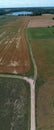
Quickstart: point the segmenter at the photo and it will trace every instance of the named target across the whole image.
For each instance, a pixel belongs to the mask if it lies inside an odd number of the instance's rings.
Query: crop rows
[[[24,73],[29,71],[30,67],[30,61],[28,49],[24,35],[24,30],[26,26],[27,20],[25,17],[21,18],[21,16],[18,20],[18,17],[16,21],[12,21],[10,22],[6,21],[6,22],[3,26],[3,27],[0,31],[0,72],[3,73],[17,73],[19,74]]]

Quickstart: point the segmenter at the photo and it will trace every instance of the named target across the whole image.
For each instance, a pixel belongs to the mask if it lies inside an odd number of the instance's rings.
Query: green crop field
[[[16,79],[6,78],[0,78],[0,130],[28,130],[29,128],[29,119],[30,119],[29,117],[30,113],[29,115],[30,105],[30,90],[29,86],[25,81]]]
[[[43,39],[54,38],[54,27],[47,27],[49,28],[46,27],[42,28],[44,27],[40,28],[28,28],[27,33],[28,31],[28,36],[31,41],[33,41],[37,39]]]
[[[37,73],[36,89],[36,120],[37,130],[54,130],[54,104],[53,106],[54,102],[54,27],[46,27],[41,28],[27,28],[26,31],[26,39],[27,37],[29,41],[29,45],[30,43],[32,48],[34,58],[35,58],[36,63],[37,67],[37,71],[38,75]]]
[[[49,27],[51,28],[28,28],[26,31],[26,33],[30,42],[31,46],[32,46],[33,54],[34,55],[38,70],[38,77],[42,78],[44,80],[54,79],[54,27]]]

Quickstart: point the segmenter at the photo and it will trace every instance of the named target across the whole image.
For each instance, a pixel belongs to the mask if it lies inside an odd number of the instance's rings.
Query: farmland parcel
[[[30,69],[30,60],[28,48],[25,40],[24,33],[24,29],[27,23],[28,19],[24,17],[8,16],[2,16],[1,18],[0,16],[0,129],[3,130],[17,130],[15,129],[22,130],[28,130],[30,126],[30,108],[30,88],[29,84],[22,80],[17,78],[14,78],[12,76],[14,75],[9,75],[10,74],[23,74],[27,73]],[[10,76],[13,78],[7,77],[9,76]],[[1,75],[4,74],[3,77]],[[7,75],[5,74],[8,74],[8,76]]]
[[[4,17],[0,18],[0,73],[7,73],[22,74],[28,72],[30,69],[30,61],[28,48],[25,40],[24,33],[24,29],[28,21],[27,18],[23,17],[19,17],[15,16],[16,17],[12,16],[2,16]]]
[[[52,23],[49,22],[51,18],[51,21],[53,16],[49,15],[47,16],[43,15],[45,16],[37,17],[33,17],[32,19],[32,17],[29,19],[33,20],[29,22],[28,27],[30,28],[26,29],[26,33],[28,40],[29,38],[29,43],[31,44],[33,52],[34,57],[37,65],[38,75],[36,85],[36,118],[37,130],[54,130],[54,27],[53,28]],[[34,21],[38,22],[37,23],[37,26],[36,24],[34,29]],[[40,23],[41,27],[37,27],[39,24]],[[46,23],[42,22],[44,19]],[[53,24],[54,26],[54,21],[53,20]],[[41,24],[40,21],[40,19],[41,20]],[[47,22],[48,20],[49,24]]]
[[[29,126],[29,118],[30,120],[29,116],[29,112],[30,96],[30,92],[29,85],[24,81],[16,79],[6,78],[0,78],[0,129],[3,130],[17,130],[15,129],[20,130],[18,129],[22,130],[26,130],[24,129],[28,130]]]
[[[53,16],[48,15],[50,16],[49,17],[48,16],[38,17],[38,21],[40,20],[40,24],[39,22],[37,27],[41,27],[38,25],[41,24],[41,25],[42,28],[33,28],[26,29],[26,34],[27,42],[29,39],[29,44],[31,44],[33,52],[34,57],[37,64],[38,72],[38,76],[36,86],[36,119],[37,129],[45,130],[49,129],[50,130],[54,130],[54,126],[53,121],[54,123],[54,118],[53,113],[54,113],[53,109],[54,105],[54,87],[53,89],[54,84],[53,79],[54,81],[54,56],[53,58],[54,52],[54,27],[50,27],[52,26],[54,22],[52,19]],[[30,61],[29,53],[28,48],[24,35],[24,30],[29,20],[36,20],[37,22],[37,17],[23,17],[5,16],[5,17],[3,16],[0,21],[0,73],[23,74],[28,73],[32,65]],[[8,124],[7,129],[15,129],[13,130],[19,129],[21,130],[28,129],[28,122],[29,120],[28,115],[29,111],[26,110],[28,110],[29,100],[29,92],[26,92],[29,90],[26,86],[28,86],[28,84],[21,80],[17,80],[17,82],[14,78],[14,82],[10,79],[1,78],[1,85],[0,83],[1,95],[1,118],[3,120],[0,120],[1,124],[1,129],[4,130],[5,127],[5,130],[6,130],[6,126]],[[47,19],[48,19],[47,25],[43,25],[43,27],[42,27],[43,19],[45,20],[44,18],[46,18],[46,23]],[[22,113],[20,107],[21,108],[25,111],[26,114],[22,117],[23,110]],[[23,106],[21,107],[21,104],[19,108],[18,109],[19,103],[20,101]],[[23,99],[22,94],[21,92],[25,92],[24,94],[25,94]],[[23,107],[24,105],[22,103],[23,102],[27,104],[27,106]],[[2,98],[3,96],[5,97],[2,103]],[[49,24],[49,27],[48,25],[49,19],[50,20],[51,20]],[[7,89],[8,96],[6,95],[6,91]],[[29,25],[31,21],[30,21],[28,25],[28,27],[31,26]],[[31,70],[31,77],[33,73]],[[15,90],[15,86],[17,86],[16,88],[17,92]],[[21,119],[20,117],[19,114],[20,113],[21,113]],[[4,121],[4,128],[2,125]],[[18,95],[21,97],[20,99],[19,97],[18,99]],[[27,101],[24,101],[24,97],[25,99]],[[13,92],[12,89],[12,88],[14,88]],[[26,89],[27,91],[25,91],[23,90]],[[26,95],[28,96],[26,99]],[[8,115],[5,114],[9,113],[8,114]],[[32,70],[34,71],[33,68]],[[21,88],[22,85],[22,90]],[[17,89],[19,88],[20,90]],[[16,84],[14,83],[16,82]],[[23,87],[25,86],[25,88]],[[10,88],[10,92],[9,90]],[[48,90],[49,88],[49,92]],[[16,92],[16,94],[14,93]],[[16,96],[17,94],[17,98]],[[7,96],[7,100],[6,98]],[[22,98],[22,102],[21,100]],[[45,101],[45,105],[44,103]],[[15,107],[16,105],[16,109]],[[20,110],[20,112],[18,111]],[[17,117],[16,115],[17,113]],[[7,124],[6,123],[7,120]],[[24,125],[25,123],[25,127]],[[4,87],[1,87],[2,86]],[[46,93],[47,92],[49,93]],[[8,111],[9,110],[11,111]],[[50,17],[50,19],[49,18]]]

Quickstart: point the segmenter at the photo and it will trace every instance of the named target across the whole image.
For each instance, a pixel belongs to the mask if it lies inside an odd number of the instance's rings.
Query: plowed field
[[[6,17],[2,19],[1,17],[0,20],[0,73],[7,73],[22,74],[28,72],[30,69],[30,60],[29,53],[26,41],[24,35],[24,30],[28,21],[28,19],[24,17],[14,17],[16,18],[12,17],[12,18],[9,16],[4,16]]]
[[[49,14],[47,15],[48,14],[40,16],[32,17],[30,19],[30,23],[29,21],[28,27],[43,27],[54,26],[54,20],[52,19],[54,16],[54,15]]]

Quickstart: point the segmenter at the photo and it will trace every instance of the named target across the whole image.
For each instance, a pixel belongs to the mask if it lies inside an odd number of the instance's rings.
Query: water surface
[[[21,15],[29,15],[33,13],[29,11],[19,11],[21,12],[16,12],[10,13],[7,15],[12,15],[16,16]]]

